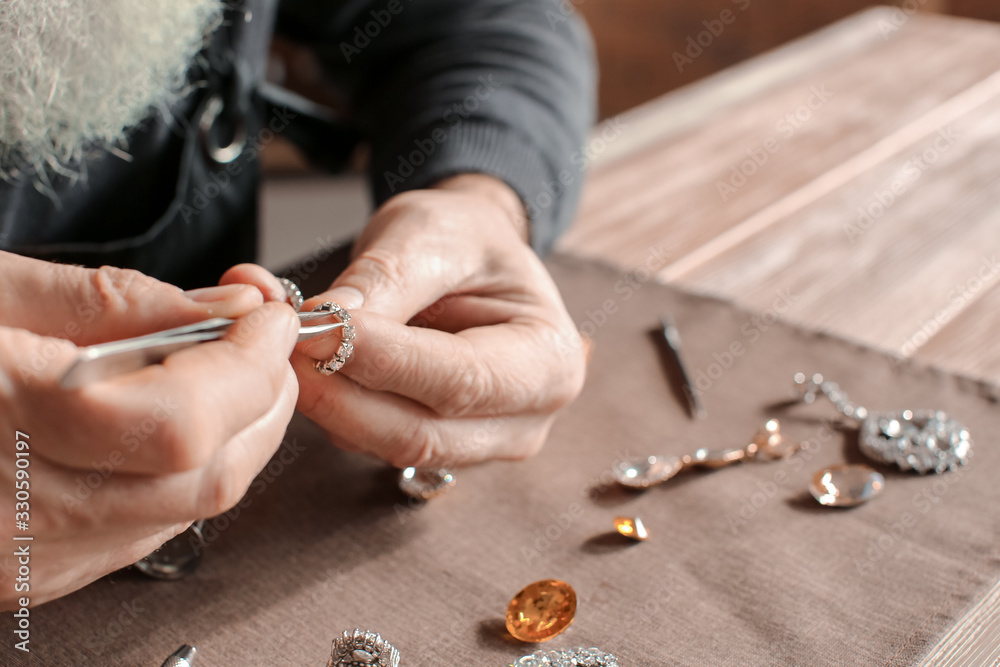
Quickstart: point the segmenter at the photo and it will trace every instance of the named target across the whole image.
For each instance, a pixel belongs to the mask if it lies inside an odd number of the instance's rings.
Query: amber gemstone
[[[571,625],[575,616],[577,602],[575,590],[565,582],[553,579],[547,579],[532,583],[517,593],[509,603],[506,614],[506,626],[511,635],[520,641],[534,643],[548,641],[561,633]]]
[[[634,540],[641,541],[646,540],[649,535],[642,521],[639,517],[627,517],[619,516],[614,519],[614,524],[617,532],[626,537]]]

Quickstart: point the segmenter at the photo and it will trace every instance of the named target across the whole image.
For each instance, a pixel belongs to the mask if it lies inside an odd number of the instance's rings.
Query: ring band
[[[285,291],[287,303],[292,306],[295,311],[298,312],[304,302],[304,298],[302,293],[298,286],[292,281],[283,277],[279,279]]]
[[[336,302],[325,302],[314,308],[312,312],[328,312],[338,321],[345,324],[341,329],[341,344],[333,358],[326,361],[317,361],[315,367],[318,372],[324,375],[331,375],[338,371],[350,358],[354,350],[352,342],[355,338],[355,328],[347,323],[352,319],[350,313]]]

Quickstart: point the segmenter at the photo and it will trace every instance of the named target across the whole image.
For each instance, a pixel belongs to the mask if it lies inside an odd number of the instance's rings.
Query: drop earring
[[[860,423],[858,446],[863,455],[878,463],[894,464],[904,471],[913,470],[922,474],[929,472],[943,473],[967,464],[971,456],[973,444],[969,430],[961,423],[939,410],[904,410],[888,412],[873,412],[850,401],[845,393],[836,383],[826,380],[819,374],[808,376],[799,372],[793,378],[804,402],[812,404],[819,393],[825,395],[843,415]]]

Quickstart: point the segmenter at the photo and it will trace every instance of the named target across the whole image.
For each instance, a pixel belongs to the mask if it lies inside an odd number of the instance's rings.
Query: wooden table
[[[590,146],[594,157],[580,217],[558,247],[561,251],[611,262],[626,270],[646,265],[653,247],[670,254],[656,276],[688,289],[727,298],[755,310],[766,311],[783,290],[795,298],[784,319],[992,383],[1000,382],[1000,345],[994,342],[1000,309],[1000,25],[878,8],[856,15],[811,36],[619,116],[595,132]]]
[[[687,289],[728,299],[760,313],[763,322],[774,316],[886,351],[894,363],[912,359],[997,386],[1000,378],[1000,184],[1000,25],[876,8],[851,17],[820,32],[628,112],[595,129],[589,148],[593,161],[579,219],[557,248],[562,252],[601,259],[629,272],[652,269],[659,279]],[[994,664],[1000,654],[1000,585],[929,653],[926,664]]]

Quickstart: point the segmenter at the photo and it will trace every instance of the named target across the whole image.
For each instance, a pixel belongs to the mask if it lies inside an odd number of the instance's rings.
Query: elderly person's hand
[[[278,446],[294,408],[298,387],[288,360],[298,333],[298,321],[287,304],[264,304],[260,290],[244,284],[186,292],[135,272],[104,268],[96,270],[46,263],[0,252],[0,361],[0,538],[8,544],[30,546],[30,588],[15,587],[17,560],[0,561],[0,605],[11,610],[23,596],[34,606],[77,589],[107,573],[141,559],[197,519],[218,514],[234,505]],[[80,346],[138,335],[218,316],[241,318],[222,339],[172,354],[164,363],[74,390],[60,389],[59,380]],[[11,542],[14,535],[34,537],[32,542]],[[18,464],[17,454],[30,463]]]
[[[523,208],[515,193],[502,182],[484,175],[463,175],[443,181],[436,188],[399,194],[376,211],[355,246],[353,262],[328,291],[307,301],[303,311],[326,301],[338,302],[353,314],[357,333],[353,358],[336,374],[324,377],[313,368],[317,360],[330,360],[341,343],[337,334],[300,343],[292,359],[300,385],[298,408],[324,428],[336,443],[347,448],[372,453],[398,467],[461,465],[492,458],[519,459],[535,453],[544,442],[557,410],[574,399],[583,387],[586,354],[578,334],[547,271],[529,246]]]

